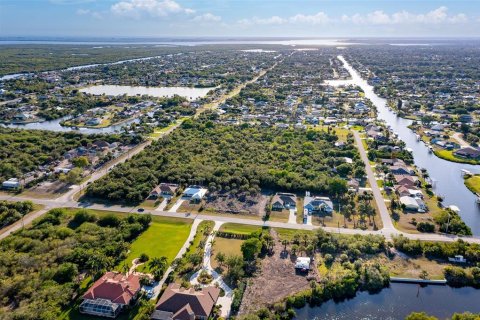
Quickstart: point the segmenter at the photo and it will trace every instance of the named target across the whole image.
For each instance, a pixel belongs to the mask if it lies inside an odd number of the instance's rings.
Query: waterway
[[[58,119],[49,121],[21,124],[0,124],[2,126],[12,128],[23,129],[27,129],[46,130],[64,132],[75,131],[84,134],[105,134],[110,133],[121,132],[122,128],[131,124],[132,123],[138,123],[140,119],[134,119],[123,122],[118,124],[103,128],[81,128],[75,129],[68,126],[64,126],[60,125],[61,122],[70,118],[69,116]]]
[[[417,285],[412,284],[392,283],[389,288],[383,289],[380,293],[374,294],[370,294],[366,292],[362,292],[352,299],[337,303],[331,300],[318,307],[307,307],[296,310],[298,320],[349,320],[353,319],[384,320],[390,320],[403,319],[412,312],[418,312],[422,311],[442,319],[446,319],[456,312],[465,312],[480,313],[480,291],[472,288],[461,288],[457,289],[446,286],[438,286],[432,285],[422,288]]]
[[[339,59],[344,63],[344,67],[348,70],[352,78],[351,80],[338,80],[326,81],[331,85],[346,85],[351,84],[358,85],[365,93],[365,97],[371,100],[376,107],[378,112],[378,119],[384,120],[405,144],[407,148],[413,149],[414,161],[417,167],[427,169],[429,175],[433,181],[433,188],[436,194],[443,196],[445,205],[456,205],[460,210],[460,215],[467,225],[471,228],[474,235],[480,235],[480,207],[476,202],[476,196],[465,187],[463,178],[460,170],[465,169],[474,173],[480,173],[480,166],[450,162],[439,158],[429,151],[429,150],[423,142],[417,140],[415,133],[407,127],[412,123],[412,121],[398,117],[396,113],[391,110],[387,107],[387,100],[378,96],[374,91],[374,88],[365,81],[361,76],[341,55]]]
[[[81,92],[96,95],[103,95],[101,94],[116,96],[126,94],[129,96],[142,95],[147,95],[157,97],[171,97],[175,95],[182,96],[190,100],[194,100],[206,96],[208,92],[215,88],[205,88],[183,87],[155,87],[133,86],[109,85],[96,85],[80,89]]]

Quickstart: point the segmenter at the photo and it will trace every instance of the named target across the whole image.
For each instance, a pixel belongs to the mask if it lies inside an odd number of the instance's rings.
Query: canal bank
[[[406,148],[410,148],[413,152],[415,165],[420,168],[426,168],[433,182],[433,189],[436,194],[444,197],[444,203],[446,206],[455,205],[460,209],[460,215],[467,225],[471,228],[474,235],[480,235],[480,208],[476,202],[476,196],[465,187],[462,175],[460,170],[465,169],[475,174],[480,173],[480,166],[450,162],[439,158],[429,151],[428,147],[422,142],[417,140],[416,134],[408,128],[412,121],[398,117],[396,113],[387,108],[387,100],[378,96],[374,91],[373,86],[369,85],[351,65],[341,56],[338,58],[344,63],[344,67],[348,70],[352,78],[351,80],[331,81],[326,83],[339,85],[344,84],[349,84],[358,85],[365,93],[365,97],[371,100],[377,109],[378,113],[378,119],[385,121],[398,136],[406,144]]]
[[[306,307],[296,310],[296,319],[301,320],[348,320],[352,319],[385,320],[392,320],[403,319],[412,312],[418,312],[422,311],[442,319],[446,319],[456,312],[461,313],[465,312],[480,313],[480,291],[470,287],[460,288],[454,288],[446,286],[431,285],[424,287],[415,284],[397,283],[391,283],[389,288],[384,289],[378,293],[372,294],[365,292],[358,293],[354,298],[338,302],[330,300],[317,307]]]

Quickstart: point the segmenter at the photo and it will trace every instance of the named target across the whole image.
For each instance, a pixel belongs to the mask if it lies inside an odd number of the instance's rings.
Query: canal
[[[412,121],[398,117],[396,113],[387,108],[387,100],[378,96],[374,91],[374,88],[365,81],[361,76],[341,55],[339,58],[351,75],[352,80],[338,80],[328,81],[326,82],[333,85],[352,84],[358,85],[365,92],[365,96],[376,106],[378,113],[378,119],[384,120],[405,144],[407,148],[413,149],[414,160],[417,167],[427,169],[429,175],[433,181],[433,188],[436,194],[443,196],[445,205],[456,205],[460,210],[460,215],[467,225],[471,228],[474,235],[480,235],[480,208],[477,204],[475,195],[466,188],[461,173],[461,169],[465,169],[475,173],[480,173],[480,166],[450,162],[437,157],[431,153],[423,142],[417,140],[415,133],[407,127],[412,123]]]
[[[419,312],[423,311],[440,319],[446,319],[456,312],[465,312],[480,313],[480,291],[472,288],[452,288],[448,286],[440,286],[430,285],[423,288],[413,284],[393,283],[389,287],[376,294],[370,294],[367,292],[360,292],[355,298],[336,303],[332,300],[327,301],[318,307],[306,307],[296,310],[296,319],[301,320],[348,320],[352,319],[385,320],[390,320],[403,319],[412,312]]]

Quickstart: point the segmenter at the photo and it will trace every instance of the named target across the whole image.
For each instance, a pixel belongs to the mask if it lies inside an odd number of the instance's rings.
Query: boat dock
[[[413,278],[412,278],[390,277],[390,281],[393,283],[406,283],[423,284],[440,285],[444,285],[448,284],[446,279],[434,280],[425,279]]]

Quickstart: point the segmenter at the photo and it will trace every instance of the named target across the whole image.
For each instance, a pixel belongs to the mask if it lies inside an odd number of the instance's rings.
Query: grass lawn
[[[462,158],[455,156],[451,150],[442,150],[436,149],[435,148],[434,153],[436,156],[445,160],[454,162],[463,163],[474,164],[472,165],[480,164],[480,161],[469,159]]]
[[[125,264],[131,266],[132,260],[139,257],[143,253],[147,254],[151,259],[155,257],[160,257],[164,256],[168,259],[168,263],[171,263],[186,240],[190,232],[192,220],[186,219],[169,218],[165,217],[155,216],[149,228],[139,236],[137,238],[131,245],[129,254],[125,260],[119,264],[119,268]],[[148,266],[143,265],[138,268],[138,271],[148,270]]]
[[[284,228],[275,228],[275,230],[281,239],[284,240],[282,239],[292,240],[295,234],[299,234],[301,237],[304,233],[305,234],[312,236],[315,236],[315,231],[307,230],[288,229]]]
[[[388,267],[390,272],[390,276],[396,277],[415,278],[419,278],[422,271],[426,271],[428,274],[428,278],[434,280],[439,280],[444,279],[443,269],[447,266],[451,264],[428,259],[424,257],[414,258],[405,259],[398,256],[397,255],[394,259],[390,259],[383,255],[377,259],[379,263]]]
[[[211,262],[212,268],[216,269],[219,266],[215,259],[215,257],[220,251],[226,255],[238,255],[242,256],[241,246],[244,240],[236,239],[231,239],[225,238],[217,237],[214,239],[214,243],[212,253],[213,251]]]
[[[140,207],[148,209],[154,209],[158,207],[163,200],[163,198],[160,198],[156,200],[148,199],[142,202],[139,206]]]
[[[262,229],[262,227],[258,226],[247,225],[234,223],[225,223],[220,227],[219,231],[223,232],[227,232],[246,235],[250,234],[253,232],[258,231]]]
[[[288,222],[289,216],[289,210],[285,210],[285,209],[281,211],[276,210],[272,210],[270,214],[269,220],[271,221]]]
[[[465,179],[464,182],[468,189],[474,193],[480,193],[480,175],[473,175],[475,176],[471,176]]]

